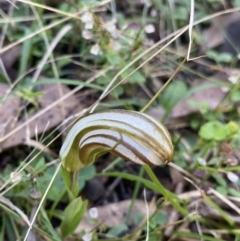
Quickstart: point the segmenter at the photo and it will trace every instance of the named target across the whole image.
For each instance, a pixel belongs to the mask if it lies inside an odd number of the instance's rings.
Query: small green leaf
[[[78,180],[79,190],[83,190],[82,189],[85,185],[86,181],[90,180],[94,177],[96,173],[96,169],[94,165],[91,165],[87,167],[80,170],[79,173]]]
[[[150,241],[163,240],[163,233],[159,230],[155,229],[157,230],[154,230],[154,233],[150,233],[148,241]]]
[[[134,84],[142,84],[146,82],[146,78],[145,77],[140,71],[136,71],[136,72],[132,74],[129,78],[129,83]]]
[[[145,215],[142,213],[137,213],[134,217],[134,223],[136,224],[140,224],[144,219]]]
[[[202,126],[199,132],[199,135],[203,138],[207,140],[213,140],[220,141],[225,140],[228,134],[228,130],[225,125],[217,121],[210,121]]]
[[[146,81],[146,79],[144,75],[139,71],[134,72],[131,76],[128,76],[130,77],[127,76],[135,70],[133,68],[129,68],[128,70],[121,74],[121,78],[123,78],[123,79],[127,77],[128,77],[128,80],[127,79],[128,83],[134,84],[138,84],[145,83]]]
[[[167,215],[160,212],[157,213],[157,214],[153,216],[150,220],[150,224],[149,222],[151,229],[155,229],[156,227],[161,226],[167,223],[168,219],[168,216]],[[144,230],[146,231],[147,227],[145,224]]]
[[[207,52],[207,56],[211,59],[217,62],[218,56],[217,52],[212,50],[210,50]]]
[[[192,117],[194,118],[190,119],[190,124],[191,128],[196,129],[198,129],[200,124],[200,122],[199,118]]]
[[[160,212],[159,212],[152,218],[154,219],[150,221],[153,221],[155,224],[159,225],[163,225],[167,223],[169,217],[165,214]]]
[[[226,181],[220,173],[216,172],[212,174],[212,175],[220,186],[226,189],[227,189],[227,185],[228,185]]]
[[[240,198],[240,192],[237,190],[231,187],[228,188],[228,193],[233,196],[236,197]]]
[[[200,111],[202,115],[206,115],[209,109],[209,106],[207,102],[203,101],[200,103]]]
[[[166,110],[170,110],[181,100],[186,97],[187,92],[187,88],[186,84],[182,81],[174,81],[176,82],[172,82],[161,95],[159,98],[160,103],[163,105]]]
[[[108,51],[106,55],[106,56],[108,63],[112,64],[110,65],[115,65],[119,64],[120,59],[119,58],[120,56],[116,54],[115,50],[114,52],[112,51]]]
[[[121,224],[117,226],[112,228],[108,231],[108,234],[116,237],[122,233],[123,232],[128,230],[128,226],[127,228],[126,224]]]
[[[219,185],[216,189],[217,191],[223,195],[227,195],[227,191],[226,187],[220,186]]]
[[[218,63],[230,63],[232,61],[233,57],[231,54],[227,53],[219,53],[215,51],[211,50],[207,52],[207,56],[211,59]]]
[[[172,11],[171,18],[173,18],[175,20],[185,20],[185,19],[184,15],[185,17],[187,13],[187,8],[182,6],[178,6],[180,7],[173,8]]]
[[[37,169],[41,169],[41,168],[45,167],[45,158],[42,156],[41,155],[38,159],[34,168],[37,170]]]
[[[96,79],[96,83],[99,85],[104,85],[109,84],[112,79],[114,78],[114,74],[110,71],[106,73],[105,74],[100,76]]]
[[[233,57],[230,53],[222,53],[220,54],[219,54],[218,58],[218,62],[225,63],[230,63],[232,61]]]
[[[116,98],[117,98],[121,95],[124,94],[124,90],[123,86],[117,86],[116,88],[112,90],[110,94]]]
[[[79,198],[74,199],[66,208],[64,211],[64,217],[60,227],[61,227],[61,233],[63,237],[65,237],[71,234],[76,228],[80,222],[84,215],[86,211],[87,205],[87,201],[82,201],[81,197],[77,197]]]
[[[240,100],[240,91],[238,90],[234,90],[231,94],[231,96],[230,97],[233,102],[239,102]]]
[[[239,128],[238,124],[236,122],[232,121],[230,121],[226,126],[226,127],[228,131],[228,135],[230,135],[230,136],[238,132]]]
[[[44,175],[40,175],[37,179],[37,189],[41,192],[39,193],[43,193],[46,191],[46,187],[52,179],[53,176],[55,172],[55,168],[54,166],[50,166],[50,167],[44,169],[39,167],[39,168],[35,170],[38,171],[34,173],[38,173],[41,169],[41,172],[44,172]],[[50,190],[47,195],[47,198],[52,201],[54,201],[58,198],[59,194],[63,189],[63,183],[61,178],[60,175],[57,175],[55,179],[55,184],[51,186]]]
[[[240,198],[240,192],[237,190],[233,188],[228,188],[228,193],[233,196],[236,197]]]
[[[87,167],[80,170],[79,173],[79,178],[82,179],[83,179],[87,181],[87,180],[91,180],[93,178],[96,173],[96,169],[94,165],[91,165]]]

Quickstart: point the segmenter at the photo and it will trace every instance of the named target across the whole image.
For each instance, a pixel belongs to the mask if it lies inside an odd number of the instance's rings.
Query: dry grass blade
[[[21,22],[30,22],[36,19],[36,16],[28,16],[24,17],[17,17],[5,19],[0,19],[0,24],[15,24]],[[53,19],[60,17],[58,16],[60,15],[52,14],[47,14],[45,15],[44,15],[43,19],[45,20],[50,19],[48,20]]]
[[[1,203],[6,206],[10,208],[12,210],[16,212],[24,221],[25,223],[26,221],[26,223],[30,228],[31,223],[30,225],[30,222],[27,217],[23,212],[22,210],[21,210],[8,199],[2,196],[0,196],[0,203]]]
[[[67,34],[67,32],[71,30],[72,29],[72,25],[68,24],[69,25],[65,25],[59,32],[53,40],[43,57],[38,65],[37,69],[33,76],[32,81],[32,82],[36,82],[42,70],[42,69],[46,63],[47,59],[51,56],[54,49],[59,42],[62,38],[63,36]]]
[[[189,28],[189,45],[187,55],[187,59],[189,62],[190,58],[190,54],[192,45],[192,31],[194,19],[194,1],[196,0],[191,0],[191,8],[190,13]]]
[[[12,48],[17,45],[35,36],[36,36],[44,31],[48,30],[61,24],[71,19],[72,18],[68,17],[63,19],[62,19],[53,23],[34,32],[20,39],[15,42],[8,45],[0,50],[0,54],[1,54]]]
[[[212,194],[213,194],[220,199],[230,207],[236,212],[240,215],[240,209],[232,202],[226,197],[212,188],[209,190]]]
[[[49,43],[48,36],[47,38],[47,34],[44,30],[42,33],[43,39],[45,43],[47,51],[47,53],[46,54],[50,52],[50,63],[51,63],[54,75],[55,78],[59,78],[59,76],[55,61],[52,52],[51,54],[52,50],[51,47]],[[43,29],[43,24],[41,18],[38,13],[35,7],[33,6],[31,6],[31,8],[38,23],[41,29],[42,27]],[[40,67],[42,66],[37,66],[37,70],[38,69],[40,68],[41,71],[41,69]],[[37,72],[36,70],[35,74],[36,76],[36,72]],[[42,61],[43,63],[43,60]],[[37,76],[38,78],[38,75]]]
[[[49,148],[37,141],[31,139],[28,141],[28,145],[33,147],[46,153],[54,157],[54,158],[58,158],[58,154],[53,151]]]
[[[16,0],[10,1],[12,0],[5,0],[8,2],[15,8],[18,9],[18,8],[15,4]]]

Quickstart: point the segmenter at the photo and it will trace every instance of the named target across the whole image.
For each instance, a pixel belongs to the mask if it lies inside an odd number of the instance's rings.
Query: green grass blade
[[[207,196],[203,194],[203,197],[207,204],[209,204],[212,208],[216,209],[223,218],[231,225],[235,224],[234,223],[234,222],[230,216],[225,212],[214,202]]]
[[[205,235],[200,235],[196,233],[182,232],[176,232],[173,234],[180,238],[182,237],[183,238],[194,238],[199,240],[210,241],[225,241],[225,240],[209,236]]]
[[[107,173],[96,174],[96,176],[106,176],[115,177],[119,177],[132,181],[138,181],[143,184],[148,188],[152,190],[157,192],[158,190],[157,186],[152,182],[145,179],[141,177],[130,174],[119,172],[105,172]]]
[[[24,74],[25,73],[27,69],[28,63],[30,57],[32,45],[32,39],[28,39],[24,41],[22,46],[22,50],[20,60],[20,66],[18,75],[20,76]],[[31,33],[31,29],[27,28],[25,30],[25,36],[29,35]]]
[[[151,169],[148,165],[144,165],[144,167],[149,176],[155,184],[157,187],[157,191],[163,195],[166,199],[166,201],[169,201],[172,205],[173,206],[181,213],[185,215],[188,215],[189,213],[188,211],[179,205],[176,201],[176,200],[180,201],[180,200],[177,195],[174,194],[164,188],[155,175]]]
[[[61,79],[53,78],[49,78],[47,79],[43,79],[36,82],[30,82],[26,85],[29,87],[30,86],[34,87],[35,86],[46,84],[51,84],[58,83],[62,84],[78,86],[81,85],[85,87],[88,87],[94,89],[103,91],[104,89],[105,88],[96,84],[88,83],[85,82],[85,81],[69,79]],[[23,85],[21,86],[18,87],[21,88],[25,86]]]

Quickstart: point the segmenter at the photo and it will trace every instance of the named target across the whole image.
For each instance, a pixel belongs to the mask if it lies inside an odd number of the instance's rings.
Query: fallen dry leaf
[[[187,98],[181,101],[176,105],[172,111],[170,117],[175,118],[188,115],[195,112],[199,111],[202,103],[206,103],[209,109],[212,110],[216,108],[220,103],[222,101],[226,94],[222,89],[221,87],[212,87],[214,88],[209,88],[201,90],[193,94]],[[199,86],[210,83],[208,81],[200,79],[196,79],[195,82],[194,86]],[[191,104],[194,103],[194,105]]]
[[[130,207],[132,200],[126,200],[116,203],[111,203],[103,206],[97,207],[98,211],[98,221],[99,219],[101,225],[106,225],[110,228],[122,224],[126,221],[126,216]],[[89,221],[91,218],[88,212],[86,212],[81,222],[75,231],[75,233],[80,233],[83,229],[86,233],[87,232],[95,228],[96,226],[97,225],[90,222]],[[133,222],[133,218],[138,214],[146,214],[146,206],[144,201],[140,200],[136,200],[133,207],[130,219],[130,222]],[[152,205],[148,204],[149,210],[149,215],[153,214],[156,209],[156,205]]]
[[[226,32],[224,38],[224,44],[221,46],[220,51],[221,52],[229,53],[235,56],[239,53],[240,47],[239,30],[240,32],[240,17],[235,21],[229,24],[226,28]]]
[[[0,114],[1,112],[0,119],[0,137],[2,137],[11,130],[14,125],[15,127],[15,124],[17,120],[15,117],[17,114],[18,113],[21,101],[19,97],[15,95],[12,94],[10,95],[7,94],[9,90],[10,87],[8,85],[4,84],[0,84],[0,97],[2,100],[2,102],[0,104]]]
[[[18,61],[18,59],[21,54],[22,49],[21,45],[16,45],[18,46],[15,46],[11,48],[5,52],[1,54],[0,53],[0,57],[3,63],[6,70],[9,70],[15,62],[17,59]]]
[[[216,47],[224,43],[224,33],[226,33],[226,29],[228,25],[229,27],[233,22],[240,21],[240,16],[239,12],[234,12],[236,13],[227,14],[219,16],[213,19],[213,24],[207,29],[203,32],[203,41],[202,45],[201,50],[202,53],[209,49],[215,48]]]
[[[223,91],[221,87],[216,86],[216,87],[204,89],[200,90],[179,102],[178,103],[172,110],[168,120],[167,119],[166,125],[170,124],[171,126],[174,119],[175,119],[186,116],[193,113],[199,112],[202,104],[206,103],[209,109],[213,110],[218,107],[218,106],[226,95],[226,92]],[[163,116],[165,110],[161,107],[157,107],[151,109],[146,112],[147,113],[160,120]],[[194,87],[201,86],[205,84],[209,84],[210,82],[206,80],[200,79],[196,79],[192,82]],[[221,73],[214,76],[212,76],[212,78],[220,80],[227,81],[228,76],[223,73]]]
[[[74,112],[74,111],[79,105],[77,98],[73,95],[66,100],[68,101],[61,102],[51,109],[45,112],[12,135],[2,143],[0,143],[0,148],[4,149],[15,146],[21,144],[27,144],[29,138],[35,137],[37,132],[38,135],[58,125]],[[46,85],[39,86],[38,91],[42,91],[44,94],[39,100],[39,102],[41,109],[33,115],[38,115],[38,112],[43,109],[50,104],[56,101],[63,95],[69,92],[70,90],[69,88],[63,85],[57,84],[50,84]],[[23,124],[24,122],[28,122],[28,119],[21,119],[16,124],[15,128]]]

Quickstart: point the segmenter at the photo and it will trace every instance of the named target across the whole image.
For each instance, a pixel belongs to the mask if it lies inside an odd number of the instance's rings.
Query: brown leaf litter
[[[207,106],[208,110],[214,110],[217,108],[221,107],[222,102],[227,93],[223,87],[219,85],[220,86],[215,86],[210,88],[200,89],[194,93],[178,102],[172,110],[170,115],[167,121],[166,120],[166,125],[170,128],[179,128],[187,126],[184,123],[186,122],[185,118],[191,114],[195,113],[200,112],[202,106],[205,105]],[[145,112],[160,120],[164,116],[165,110],[161,107],[155,107],[157,108],[152,108]],[[228,73],[232,73],[234,71],[226,71],[227,73],[217,73],[210,78],[215,80],[222,81],[223,84],[228,82],[229,75]],[[192,87],[199,87],[210,84],[211,82],[207,80],[201,79],[195,79],[192,83]],[[187,121],[188,125],[189,123],[188,119]],[[184,122],[182,126],[181,122]]]
[[[0,108],[1,113],[4,113],[0,117],[0,125],[4,127],[1,137],[4,138],[5,134],[9,134],[16,128],[23,126],[19,130],[15,132],[2,142],[0,144],[1,149],[5,149],[22,144],[26,145],[31,138],[35,138],[35,136],[45,132],[50,129],[60,124],[68,117],[75,112],[76,109],[79,109],[79,103],[77,99],[74,95],[70,96],[67,100],[60,102],[52,108],[48,110],[42,111],[51,104],[59,100],[61,96],[65,95],[66,93],[71,92],[69,88],[63,85],[57,84],[46,84],[41,86],[36,90],[41,92],[44,94],[38,99],[39,103],[40,109],[33,114],[26,118],[22,118],[17,121],[15,120],[18,119],[17,112],[20,107],[20,98],[15,95],[11,95],[7,100],[3,102]],[[5,85],[1,89],[5,89],[5,92],[3,91],[0,92],[1,96],[3,96],[9,87]],[[32,117],[34,116],[38,116],[30,122],[27,120]],[[6,126],[5,128],[6,123],[10,123]]]
[[[132,200],[126,200],[119,202],[115,203],[111,203],[103,206],[97,207],[98,213],[98,218],[97,218],[99,221],[101,226],[106,225],[110,228],[113,227],[117,226],[124,223],[126,221],[126,217],[130,207]],[[89,222],[91,219],[89,212],[86,212],[81,222],[75,231],[75,233],[79,233],[80,231],[84,230],[88,232],[95,228],[96,224]],[[130,217],[130,222],[134,223],[133,222],[133,218],[138,214],[142,214],[146,215],[146,205],[144,201],[140,200],[135,200],[133,208]],[[149,215],[151,215],[155,212],[156,208],[157,207],[153,204],[148,204],[149,210]]]

